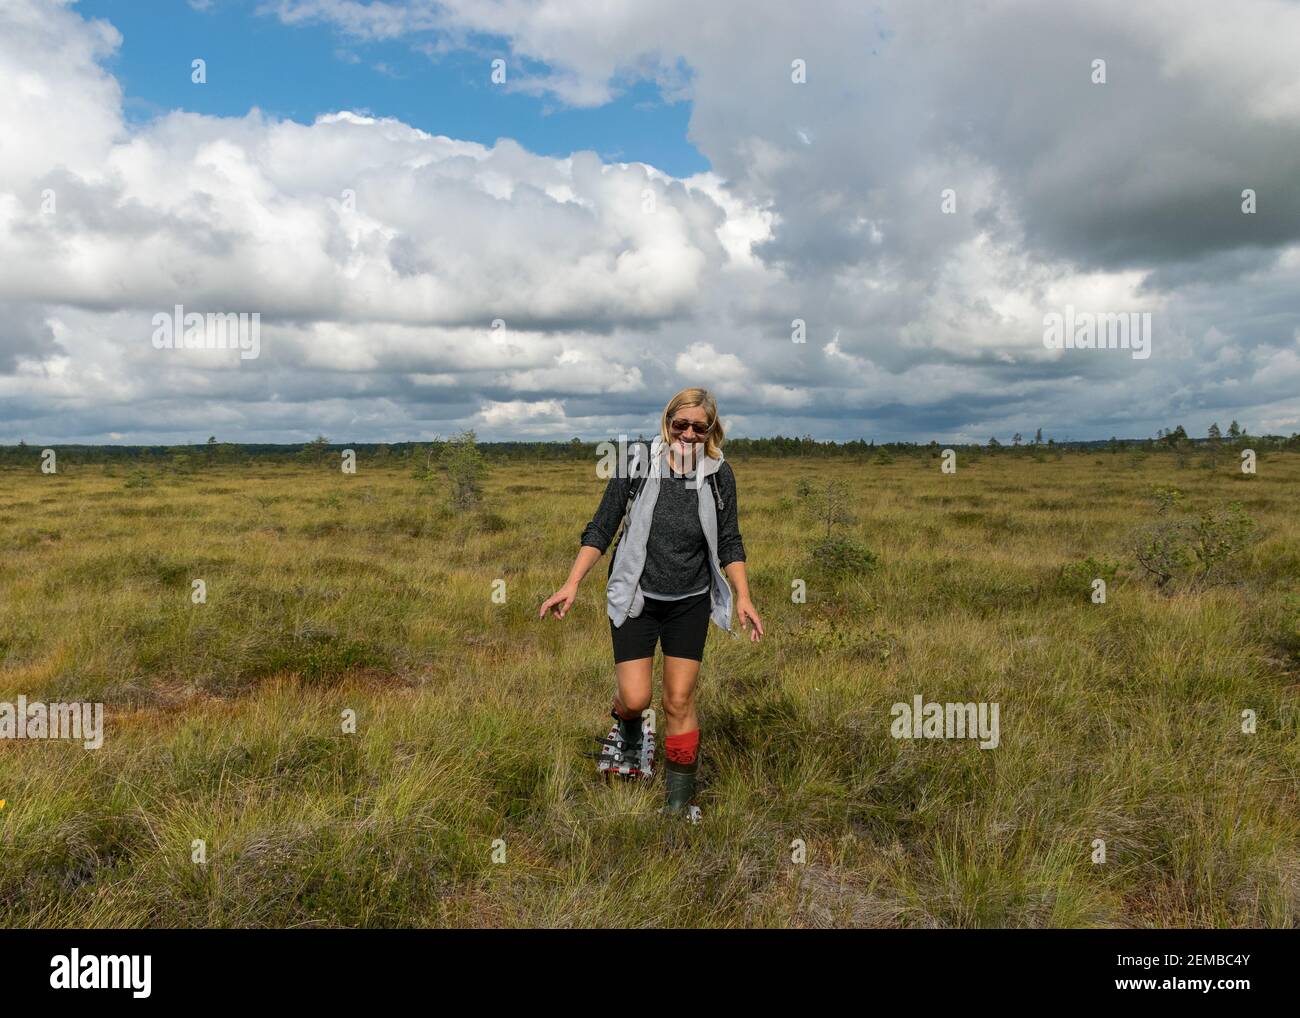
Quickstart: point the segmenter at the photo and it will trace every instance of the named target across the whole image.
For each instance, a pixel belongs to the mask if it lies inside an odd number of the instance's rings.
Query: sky
[[[1181,423],[1194,436],[1235,419],[1255,434],[1300,432],[1300,3],[1290,0],[855,2],[452,0],[0,0],[0,443],[298,442],[323,434],[335,442],[420,441],[473,428],[481,440],[597,438],[653,431],[667,398],[686,385],[711,389],[730,435],[890,441],[1008,441],[1015,432],[1078,440],[1146,436]],[[243,349],[192,349],[170,324],[180,315],[249,315]],[[1053,320],[1084,330],[1092,318],[1133,325],[1133,350],[1047,343]]]

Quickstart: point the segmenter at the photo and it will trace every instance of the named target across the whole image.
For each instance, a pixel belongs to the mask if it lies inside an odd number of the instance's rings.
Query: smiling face
[[[701,405],[679,407],[668,420],[668,433],[673,441],[679,441],[685,444],[698,444],[706,441],[711,423],[708,414]]]
[[[670,399],[661,417],[661,437],[664,444],[691,451],[694,456],[707,456],[720,459],[724,433],[724,428],[715,398],[706,388],[692,387],[680,391]]]

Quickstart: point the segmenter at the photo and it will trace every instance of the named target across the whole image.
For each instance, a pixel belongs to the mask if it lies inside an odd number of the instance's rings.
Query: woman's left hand
[[[764,633],[762,622],[751,600],[745,599],[737,602],[737,616],[743,628],[750,631],[751,642],[758,642]],[[752,622],[753,630],[749,628]]]

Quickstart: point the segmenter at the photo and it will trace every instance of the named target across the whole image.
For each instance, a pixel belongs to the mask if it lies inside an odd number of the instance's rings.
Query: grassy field
[[[759,647],[712,629],[700,683],[702,823],[659,818],[664,785],[605,787],[583,754],[606,729],[613,677],[600,562],[569,619],[537,621],[537,605],[562,582],[602,488],[590,464],[494,467],[481,510],[455,514],[399,467],[361,462],[355,477],[324,466],[266,464],[138,474],[96,465],[0,470],[0,699],[105,702],[106,741],[94,752],[68,741],[0,741],[0,923],[12,926],[683,926],[1300,926],[1300,597],[1300,455],[1264,456],[1255,477],[1155,455],[1074,453],[1057,456],[984,455],[944,476],[937,460],[735,460],[751,583],[769,635]],[[1178,486],[1193,509],[1238,499],[1259,529],[1237,575],[1208,589],[1158,588],[1142,576],[1125,542],[1151,516],[1151,488]],[[846,482],[856,520],[844,529],[878,556],[876,569],[833,578],[808,560],[816,529],[796,492],[798,480]],[[892,704],[925,700],[999,703],[1000,744],[890,737]],[[1103,605],[1090,602],[1087,575],[1086,557],[1117,567]],[[806,580],[807,603],[792,603],[792,580]],[[206,582],[207,603],[192,603],[192,580]],[[1259,718],[1255,734],[1242,733],[1245,709]],[[1106,862],[1093,863],[1095,838],[1106,841]]]

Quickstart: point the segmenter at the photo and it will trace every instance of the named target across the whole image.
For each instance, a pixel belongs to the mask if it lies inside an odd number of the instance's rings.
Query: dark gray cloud
[[[30,303],[0,301],[0,373],[13,373],[17,368],[20,359],[25,359],[39,365],[48,358],[65,352],[55,338],[54,332],[43,315],[40,307]]]

